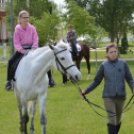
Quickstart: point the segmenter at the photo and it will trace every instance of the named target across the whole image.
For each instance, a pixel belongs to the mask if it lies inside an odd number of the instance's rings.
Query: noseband
[[[70,66],[66,68],[62,65],[57,56],[57,54],[61,53],[62,52],[67,50],[68,49],[63,49],[65,50],[62,50],[56,53],[54,53],[57,67],[57,68],[60,72],[59,68],[58,63],[64,72],[64,74],[67,74],[67,70],[72,67],[77,65],[74,65],[76,64],[70,65]]]

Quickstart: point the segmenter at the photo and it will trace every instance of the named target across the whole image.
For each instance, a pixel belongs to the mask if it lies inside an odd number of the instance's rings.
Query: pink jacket
[[[28,24],[26,31],[22,28],[20,24],[19,24],[15,27],[14,38],[14,45],[16,49],[17,49],[20,53],[23,49],[22,45],[32,45],[32,48],[35,49],[38,47],[38,37],[35,27],[30,24]]]

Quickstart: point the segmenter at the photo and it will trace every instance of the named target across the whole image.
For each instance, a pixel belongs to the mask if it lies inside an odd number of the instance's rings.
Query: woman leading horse
[[[126,62],[120,59],[118,59],[117,54],[118,56],[118,52],[117,48],[113,42],[106,47],[106,53],[108,57],[107,61],[103,62],[100,66],[99,70],[94,80],[86,89],[81,92],[81,96],[82,96],[90,92],[98,86],[101,82],[104,76],[105,81],[103,93],[103,99],[105,108],[107,112],[108,117],[108,121],[109,120],[107,125],[109,134],[118,134],[120,129],[121,123],[121,117],[125,101],[126,97],[125,84],[125,78],[129,85],[134,95],[134,82],[130,71],[128,66]],[[115,113],[114,115],[118,115],[113,117],[113,113]],[[111,112],[108,112],[109,111]]]

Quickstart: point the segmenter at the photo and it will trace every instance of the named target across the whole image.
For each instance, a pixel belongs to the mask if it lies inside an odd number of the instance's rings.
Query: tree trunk
[[[117,35],[117,49],[119,46],[119,37]]]
[[[114,33],[111,33],[111,42],[114,42]]]

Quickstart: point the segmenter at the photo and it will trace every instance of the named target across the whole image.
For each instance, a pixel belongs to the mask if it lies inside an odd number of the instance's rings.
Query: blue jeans
[[[76,43],[74,41],[70,41],[72,45],[73,48],[72,48],[75,54],[77,55],[78,53],[77,46],[76,48]]]

